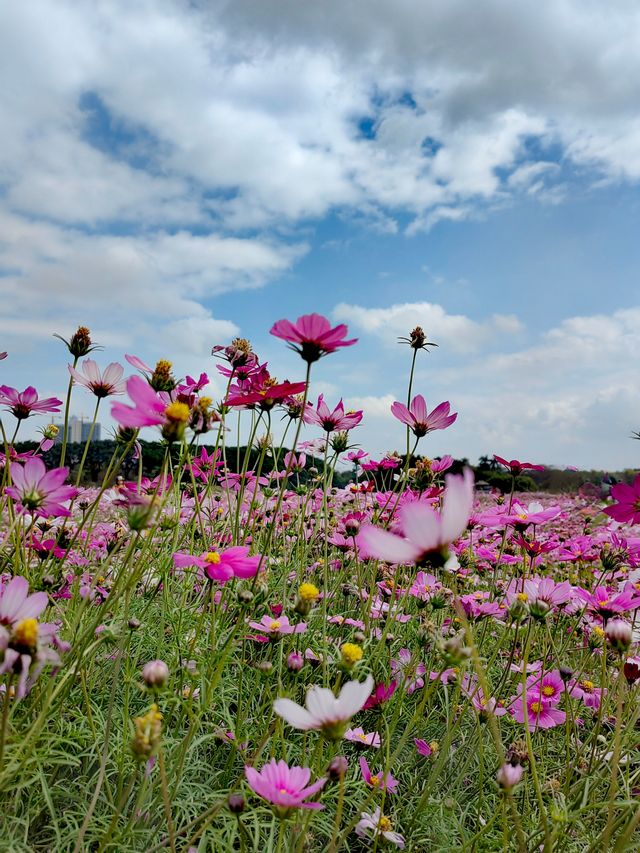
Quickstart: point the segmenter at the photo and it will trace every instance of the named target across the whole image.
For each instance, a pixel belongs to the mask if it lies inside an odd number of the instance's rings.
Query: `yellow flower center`
[[[555,694],[555,690],[553,687],[549,685],[545,685],[542,689],[542,694],[546,696],[552,696]]]
[[[271,631],[277,631],[280,629],[281,625],[280,621],[276,620],[272,620],[269,627]]]
[[[185,423],[189,420],[190,414],[190,410],[187,404],[175,401],[171,403],[165,410],[164,414],[169,421],[176,423]]]
[[[541,703],[536,701],[536,702],[531,703],[530,709],[534,714],[539,715],[541,712],[543,707]]]
[[[592,682],[588,680],[582,680],[581,685],[585,691],[591,692],[593,690],[594,686],[593,682]]]
[[[379,820],[379,824],[378,825],[381,832],[390,832],[392,825],[391,821],[387,816],[382,815]]]
[[[517,599],[523,602],[527,602],[528,600],[528,594],[524,592],[521,592],[516,595]]]
[[[380,779],[378,775],[372,775],[370,778],[370,783],[373,787],[377,787],[380,783]]]
[[[219,553],[214,551],[206,553],[204,559],[207,563],[216,565],[221,562],[221,557]]]
[[[17,623],[14,629],[14,639],[17,644],[26,648],[35,648],[37,644],[38,632],[38,621],[34,618],[26,618]]]
[[[363,650],[359,645],[351,643],[344,643],[341,648],[342,659],[349,665],[352,665],[361,660],[363,656]]]
[[[299,588],[299,595],[302,600],[306,602],[313,602],[318,598],[319,594],[319,590],[314,584],[310,583],[303,583]]]

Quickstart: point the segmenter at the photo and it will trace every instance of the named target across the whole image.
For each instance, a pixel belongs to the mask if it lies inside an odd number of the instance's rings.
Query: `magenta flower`
[[[276,618],[268,615],[264,615],[259,623],[254,621],[249,622],[250,627],[264,635],[268,636],[274,640],[283,635],[304,633],[308,626],[304,623],[290,624],[287,616],[280,616]]]
[[[130,399],[134,403],[134,407],[121,403],[114,403],[111,408],[111,416],[122,426],[128,428],[140,428],[146,426],[162,425],[166,423],[167,417],[165,413],[171,401],[166,394],[158,393],[145,381],[141,377],[133,376],[126,381],[126,388]]]
[[[383,682],[376,685],[371,695],[364,705],[362,710],[367,710],[372,709],[381,705],[388,701],[393,695],[397,687],[397,681],[393,678],[387,687]]]
[[[78,489],[64,484],[69,472],[68,467],[58,468],[47,471],[44,462],[38,457],[31,457],[25,461],[23,467],[17,463],[10,464],[10,470],[13,486],[5,487],[5,492],[17,502],[20,511],[32,512],[41,517],[59,516],[70,516],[70,511],[62,504],[78,495]]]
[[[112,362],[101,372],[96,362],[91,359],[85,359],[82,364],[82,374],[72,366],[68,365],[69,372],[77,384],[81,385],[99,398],[104,398],[110,396],[124,393],[125,384],[122,380],[124,369],[119,363]]]
[[[534,691],[527,694],[525,704],[524,693],[520,693],[515,699],[510,710],[513,716],[517,721],[526,725],[530,729],[543,729],[552,728],[565,722],[566,714],[558,709],[554,703],[545,700]]]
[[[328,433],[334,431],[350,430],[356,426],[361,422],[363,415],[363,411],[351,412],[345,413],[342,399],[331,412],[324,401],[322,393],[318,399],[316,409],[310,406],[303,414],[303,421],[306,423],[312,423],[321,426],[324,431]]]
[[[299,353],[304,360],[310,364],[327,354],[334,352],[339,348],[355,344],[358,339],[345,340],[348,329],[343,323],[331,329],[329,320],[316,313],[299,317],[295,324],[285,319],[276,322],[270,330],[271,334],[288,342],[293,350]]]
[[[423,739],[414,738],[414,743],[416,750],[421,756],[425,757],[429,757],[433,754],[434,750],[432,746],[427,742]]]
[[[258,570],[261,559],[260,555],[249,556],[249,548],[245,546],[234,546],[223,551],[211,551],[203,553],[200,557],[179,552],[174,553],[173,558],[174,565],[179,568],[195,566],[203,569],[206,576],[210,580],[224,583],[234,577],[245,579],[254,577]]]
[[[541,471],[545,470],[544,466],[527,462],[521,462],[517,460],[507,460],[497,455],[494,455],[494,459],[509,470],[513,477],[520,475],[525,470],[532,470]]]
[[[617,503],[604,509],[605,513],[618,522],[634,524],[640,523],[640,473],[634,480],[633,484],[619,483],[613,486],[611,490],[611,496]]]
[[[560,506],[552,506],[545,509],[539,502],[534,501],[529,503],[527,509],[515,501],[510,513],[503,515],[501,523],[508,523],[523,528],[533,524],[537,525],[556,518],[561,514],[562,510]]]
[[[361,772],[364,780],[370,787],[391,793],[395,792],[399,784],[397,780],[392,776],[391,772],[380,772],[373,774],[370,769],[367,760],[362,756],[359,761]]]
[[[40,400],[37,393],[36,389],[31,386],[27,387],[24,391],[18,393],[17,389],[2,384],[0,387],[0,405],[4,405],[18,420],[26,419],[33,414],[40,413],[59,412],[62,401],[53,397]]]
[[[631,589],[627,589],[617,594],[609,592],[606,587],[598,587],[591,593],[578,586],[575,590],[576,595],[586,603],[589,610],[597,614],[605,620],[615,616],[621,615],[630,610],[636,610],[640,605],[640,596]]]
[[[309,785],[311,773],[310,769],[296,766],[290,768],[283,760],[277,761],[274,757],[258,771],[253,767],[245,766],[245,774],[248,784],[255,793],[263,799],[274,806],[275,810],[280,817],[286,816],[290,810],[295,808],[322,809],[323,805],[317,802],[304,802],[310,797],[319,792],[327,782],[327,777],[322,778]]]
[[[466,468],[463,477],[447,475],[442,509],[439,514],[422,502],[405,503],[399,510],[400,525],[403,536],[369,525],[363,526],[358,537],[359,547],[363,555],[393,563],[404,563],[413,562],[419,565],[427,559],[430,554],[441,550],[459,537],[466,528],[473,504],[473,474]]]
[[[555,704],[559,702],[563,695],[565,687],[559,671],[555,670],[547,673],[537,672],[529,676],[526,681],[526,688],[527,696],[536,696],[540,697],[542,701]],[[522,692],[522,685],[519,685],[519,692]]]
[[[453,424],[457,418],[457,413],[450,414],[450,402],[442,402],[429,414],[425,400],[421,395],[416,395],[412,400],[409,408],[397,401],[391,405],[391,412],[400,421],[408,426],[417,438],[423,437],[429,432],[446,428]]]

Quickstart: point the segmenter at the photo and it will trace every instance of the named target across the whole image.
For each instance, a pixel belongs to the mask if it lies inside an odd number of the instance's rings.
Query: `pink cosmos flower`
[[[390,771],[385,773],[379,772],[373,775],[366,760],[363,755],[359,761],[361,772],[364,780],[370,787],[391,793],[395,792],[399,784],[397,780],[392,775]]]
[[[418,753],[424,757],[430,757],[434,751],[431,745],[423,739],[414,739],[414,744]]]
[[[166,411],[171,402],[167,394],[155,391],[148,383],[138,376],[131,376],[126,383],[126,388],[130,399],[134,403],[134,407],[121,403],[114,403],[111,408],[111,416],[122,426],[128,428],[140,428],[146,426],[164,425],[167,420]]]
[[[518,722],[523,723],[530,729],[543,729],[552,728],[565,722],[566,714],[558,709],[554,703],[546,701],[535,691],[531,693],[527,692],[526,705],[524,699],[524,693],[520,693],[514,700],[510,709],[512,715]]]
[[[308,690],[306,698],[306,709],[286,697],[274,700],[273,706],[275,713],[295,728],[302,730],[322,730],[325,735],[332,739],[338,739],[342,737],[348,722],[362,708],[372,691],[374,684],[372,676],[368,675],[364,682],[353,680],[343,686],[337,698],[330,689],[317,686],[313,686]]]
[[[14,576],[6,583],[0,585],[0,625],[11,627],[26,619],[37,619],[46,608],[48,603],[48,595],[44,592],[37,592],[29,595],[29,583],[23,576]]]
[[[406,690],[407,694],[411,695],[416,690],[424,687],[424,675],[426,671],[425,665],[419,661],[415,661],[409,649],[404,648],[399,650],[397,659],[391,660],[391,668],[394,675],[398,681]]]
[[[341,399],[333,411],[330,411],[321,393],[318,399],[316,409],[309,407],[303,414],[303,422],[311,424],[316,424],[322,427],[327,433],[335,431],[350,430],[356,426],[361,422],[363,415],[362,411],[351,412],[345,413],[342,400]]]
[[[494,455],[494,459],[509,470],[513,477],[519,476],[523,470],[530,470],[543,471],[545,470],[544,466],[527,462],[521,462],[517,460],[511,460],[509,461],[497,455]]]
[[[391,412],[400,421],[408,426],[417,438],[423,437],[429,432],[446,428],[453,424],[457,418],[457,413],[450,414],[450,402],[442,402],[429,414],[423,395],[416,395],[412,400],[409,408],[400,402],[396,401],[391,406]]]
[[[291,809],[304,808],[317,810],[325,807],[321,803],[304,801],[316,794],[323,788],[327,781],[327,777],[322,778],[310,785],[311,769],[295,766],[290,768],[283,760],[277,761],[274,757],[258,771],[253,767],[245,766],[245,775],[248,783],[253,791],[263,799],[272,804],[279,815],[283,818]]]
[[[204,569],[204,573],[210,580],[224,583],[234,577],[244,579],[254,577],[258,570],[261,559],[260,555],[249,556],[249,548],[245,546],[234,546],[225,550],[204,552],[200,557],[179,552],[174,553],[173,558],[174,565],[179,568],[195,566]]]
[[[39,457],[31,457],[25,461],[23,466],[16,463],[10,464],[10,472],[13,485],[5,488],[5,493],[14,499],[17,503],[20,511],[32,512],[41,517],[59,516],[70,516],[70,511],[63,504],[77,495],[79,490],[71,486],[63,485],[70,471],[67,467],[52,469],[48,472],[44,463]]]
[[[257,405],[261,409],[268,411],[278,402],[305,391],[306,382],[293,383],[285,380],[285,382],[271,385],[266,384],[256,390],[252,389],[245,392],[230,394],[225,401],[225,405],[231,407],[245,407]]]
[[[300,354],[302,358],[310,364],[327,354],[334,352],[339,348],[355,344],[358,339],[345,340],[348,331],[346,325],[340,324],[332,329],[328,320],[320,314],[313,314],[300,316],[295,324],[285,319],[278,321],[272,327],[269,333],[288,342],[293,349]]]
[[[259,623],[254,621],[249,622],[250,627],[264,635],[271,637],[272,639],[277,638],[283,635],[304,633],[308,626],[304,623],[290,624],[287,616],[280,616],[276,618],[268,615],[264,615]]]
[[[82,374],[71,365],[67,365],[69,372],[76,382],[90,391],[98,398],[104,398],[112,395],[123,394],[125,389],[125,384],[122,380],[124,370],[123,366],[115,362],[109,363],[102,373],[94,359],[85,359],[82,364]]]
[[[413,562],[419,565],[432,553],[441,550],[460,536],[466,527],[473,504],[473,474],[466,468],[463,477],[447,475],[442,509],[439,514],[422,502],[405,503],[399,510],[400,527],[404,536],[370,525],[363,526],[358,537],[361,554],[392,563],[404,563]]]
[[[365,733],[363,727],[359,727],[354,729],[351,728],[346,731],[344,735],[344,739],[355,743],[360,746],[378,748],[380,748],[381,742],[380,735],[376,732]]]
[[[585,706],[597,710],[600,706],[603,696],[607,693],[606,689],[597,687],[588,679],[574,680],[569,683],[568,687],[568,691],[571,696],[581,700]]]
[[[53,397],[40,400],[35,388],[31,386],[27,387],[24,391],[18,393],[17,389],[2,385],[0,388],[0,405],[4,405],[18,420],[26,419],[31,415],[37,413],[59,412],[62,401]]]
[[[390,699],[394,693],[397,687],[397,681],[393,678],[387,687],[383,682],[376,685],[372,693],[363,706],[363,710],[368,710],[380,706]]]
[[[606,587],[598,587],[591,593],[578,586],[575,590],[576,595],[586,603],[589,610],[597,614],[606,620],[614,616],[620,615],[630,610],[636,610],[640,605],[640,596],[631,589],[627,589],[620,593],[610,593]]]
[[[640,473],[634,480],[633,484],[619,483],[613,486],[611,490],[611,496],[617,503],[604,509],[605,513],[618,522],[634,524],[640,523]]]
[[[528,697],[537,695],[544,702],[557,704],[564,694],[565,686],[558,669],[547,673],[539,672],[535,673],[529,676],[526,681],[526,691]],[[523,692],[521,683],[518,688],[518,692]]]

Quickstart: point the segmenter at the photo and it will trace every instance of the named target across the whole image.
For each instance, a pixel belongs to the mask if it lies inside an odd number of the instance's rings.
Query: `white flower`
[[[328,737],[337,739],[342,737],[347,723],[363,706],[373,690],[375,680],[369,674],[364,682],[351,681],[344,685],[337,698],[330,689],[317,686],[311,687],[308,691],[304,708],[287,698],[280,698],[274,701],[274,712],[295,728],[302,730],[321,729]]]
[[[374,839],[380,835],[390,842],[394,844],[400,849],[404,849],[405,843],[404,837],[391,829],[392,825],[390,819],[382,814],[379,807],[371,814],[365,812],[361,813],[361,819],[358,823],[355,829],[357,835],[362,838],[370,838]]]

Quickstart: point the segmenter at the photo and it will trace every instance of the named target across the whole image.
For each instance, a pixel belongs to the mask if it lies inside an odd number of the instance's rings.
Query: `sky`
[[[552,465],[605,468],[637,467],[640,444],[629,437],[640,425],[640,184],[640,5],[632,0],[428,0],[360,0],[314,3],[286,0],[31,1],[0,6],[0,349],[10,353],[0,364],[0,383],[63,396],[68,379],[66,350],[52,335],[68,336],[82,323],[105,348],[95,356],[102,365],[133,353],[150,362],[169,357],[178,375],[210,373],[214,396],[223,393],[210,347],[246,336],[279,379],[301,379],[303,362],[267,332],[274,321],[316,311],[347,325],[359,343],[314,365],[311,393],[366,412],[352,439],[375,454],[403,446],[404,429],[388,412],[392,401],[405,399],[411,351],[396,340],[418,324],[439,347],[419,357],[414,384],[430,408],[447,399],[460,416],[453,427],[423,439],[422,452],[471,458],[493,453]],[[89,416],[94,403],[78,388],[71,411]]]

